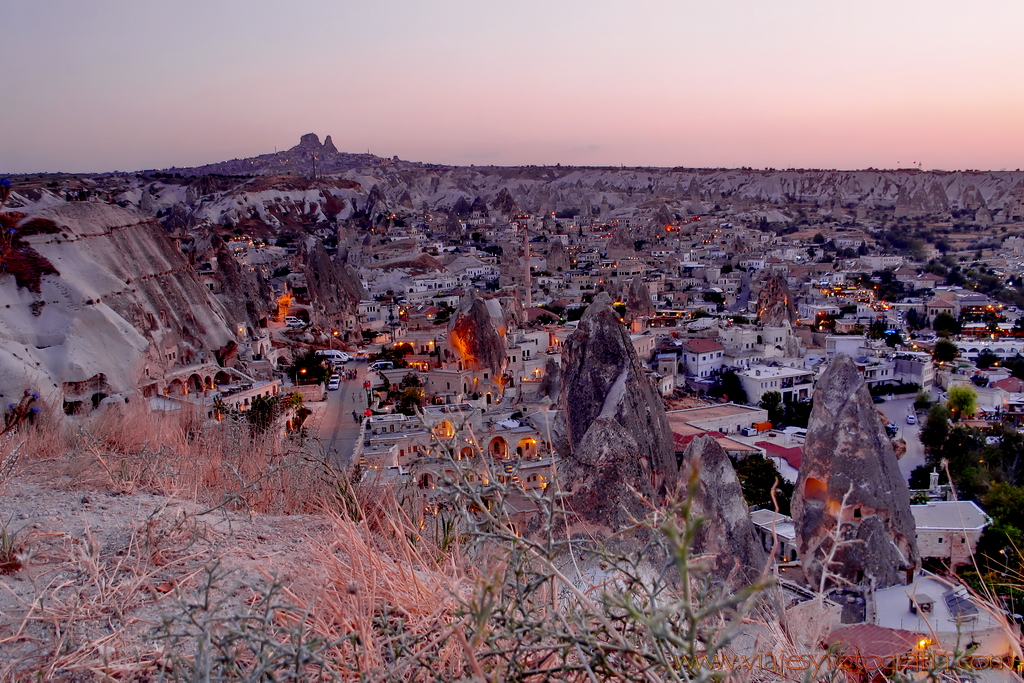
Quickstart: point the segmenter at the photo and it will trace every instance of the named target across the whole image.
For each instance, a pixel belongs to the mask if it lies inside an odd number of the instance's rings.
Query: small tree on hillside
[[[962,385],[950,387],[947,405],[955,422],[962,417],[971,417],[975,413],[977,406],[977,395],[973,388]]]
[[[959,353],[959,349],[956,344],[951,341],[943,339],[937,342],[933,354],[934,360],[941,362],[950,362],[954,360]]]
[[[764,393],[758,406],[768,411],[768,419],[774,426],[778,426],[782,421],[784,414],[782,396],[780,392],[774,391]]]

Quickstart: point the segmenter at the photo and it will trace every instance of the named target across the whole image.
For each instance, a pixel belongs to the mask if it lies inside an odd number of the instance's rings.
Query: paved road
[[[741,277],[741,286],[737,294],[736,299],[732,305],[727,308],[728,312],[746,313],[750,294],[750,278],[748,272],[742,272]]]
[[[360,424],[353,417],[354,411],[361,421],[363,412],[366,408],[366,395],[362,385],[368,371],[367,364],[350,362],[344,368],[357,370],[357,378],[350,380],[342,379],[339,390],[327,392],[327,399],[325,403],[317,406],[310,422],[310,430],[321,442],[326,452],[333,455],[336,449],[337,455],[332,457],[334,464],[339,467],[349,466],[359,432]]]
[[[888,417],[890,422],[895,424],[898,430],[897,438],[903,438],[907,444],[907,452],[899,462],[900,471],[908,479],[912,470],[921,465],[925,465],[925,457],[924,448],[919,439],[920,422],[913,425],[907,424],[906,418],[913,410],[913,405],[916,395],[912,394],[905,397],[889,400],[876,406]]]

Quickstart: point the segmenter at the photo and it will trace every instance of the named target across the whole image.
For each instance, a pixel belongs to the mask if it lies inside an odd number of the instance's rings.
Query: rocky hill
[[[54,222],[60,232],[25,237],[35,250],[55,266],[58,273],[42,276],[39,293],[18,286],[14,278],[0,278],[0,340],[0,397],[18,397],[26,387],[67,402],[94,400],[134,389],[148,379],[155,380],[167,364],[164,354],[174,353],[184,361],[199,362],[209,350],[219,348],[235,338],[233,330],[257,325],[244,307],[229,310],[202,284],[176,244],[154,219],[138,210],[97,203],[75,202],[43,207],[29,216]]]
[[[603,216],[625,214],[648,216],[652,221],[669,223],[681,217],[729,209],[737,216],[786,223],[809,211],[832,216],[868,217],[873,211],[895,217],[949,216],[955,211],[960,218],[984,224],[1024,219],[1024,171],[923,171],[915,169],[838,171],[818,170],[567,167],[455,167],[386,159],[368,154],[338,153],[329,136],[322,145],[313,133],[304,135],[298,145],[286,151],[188,169],[168,169],[190,177],[205,174],[313,176],[314,156],[317,174],[352,181],[363,189],[359,208],[364,209],[373,187],[378,189],[377,199],[407,210],[454,209],[460,204],[508,212],[514,209],[534,213],[573,209]]]

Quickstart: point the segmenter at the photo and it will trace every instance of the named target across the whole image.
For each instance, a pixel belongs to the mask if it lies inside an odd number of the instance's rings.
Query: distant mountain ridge
[[[226,175],[265,175],[288,174],[313,175],[314,163],[317,175],[338,172],[378,164],[384,159],[371,154],[354,154],[339,152],[335,146],[329,134],[322,145],[317,134],[309,133],[302,136],[299,144],[287,150],[243,159],[237,159],[194,167],[165,169],[187,175],[219,174]]]
[[[322,144],[315,133],[307,133],[291,150],[184,169],[167,169],[189,176],[212,174],[252,176],[281,175],[313,177],[315,163],[316,176],[331,176],[357,183],[375,198],[370,204],[388,205],[389,210],[448,210],[460,203],[492,206],[513,201],[519,210],[538,214],[572,208],[604,219],[630,215],[668,224],[683,216],[726,210],[738,219],[782,223],[791,222],[812,206],[815,215],[861,219],[882,216],[911,218],[924,216],[947,217],[981,225],[1024,221],[1024,172],[1018,171],[822,170],[781,170],[692,168],[535,166],[448,166],[388,159],[371,154],[339,153],[329,135]],[[361,209],[368,198],[354,203]]]

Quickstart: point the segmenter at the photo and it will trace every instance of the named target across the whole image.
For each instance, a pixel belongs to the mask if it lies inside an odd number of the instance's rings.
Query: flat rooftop
[[[787,367],[753,366],[747,370],[737,373],[741,376],[756,379],[763,378],[795,377],[800,376],[813,375],[814,371],[810,369],[802,369]]]
[[[774,510],[762,509],[750,512],[750,518],[754,525],[771,532],[773,521],[775,534],[781,539],[793,541],[796,537],[794,522],[791,517],[777,513]]]
[[[967,595],[965,587],[958,586],[927,572],[921,571],[914,575],[913,584],[896,586],[875,591],[876,624],[888,628],[907,630],[928,634],[935,633],[947,648],[959,639],[961,649],[974,639],[974,634],[982,631],[997,632],[1002,625],[1002,620],[993,615],[979,602]],[[933,601],[932,612],[912,612],[910,598],[913,594],[919,602],[927,596]],[[1000,643],[986,643],[986,651],[1003,652]],[[1005,645],[1007,651],[1011,650],[1008,636]]]
[[[910,505],[917,529],[942,529],[981,530],[990,523],[990,518],[972,501],[933,501],[926,504]]]
[[[763,409],[750,406],[745,406],[732,403],[727,403],[687,409],[667,411],[667,415],[670,421],[688,422],[725,417],[730,417],[736,415],[747,415],[752,412],[768,412]]]

